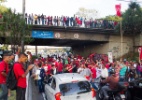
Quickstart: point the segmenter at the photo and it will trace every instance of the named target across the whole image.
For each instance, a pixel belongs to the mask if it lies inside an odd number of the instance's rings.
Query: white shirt
[[[79,73],[83,71],[84,68],[80,68],[82,67],[78,68],[77,72]]]
[[[53,71],[54,76],[56,73],[56,67]]]
[[[102,69],[98,68],[96,68],[96,78],[100,77],[101,75],[101,73]]]
[[[90,69],[89,68],[85,68],[82,73],[83,73],[83,76],[90,76],[92,73]]]
[[[18,54],[15,54],[15,62],[17,62],[19,57],[18,58]]]
[[[107,68],[105,68],[101,70],[101,77],[106,78],[108,77],[108,72]]]
[[[46,73],[48,71],[48,67],[46,66],[43,67],[45,71]]]
[[[39,80],[42,78],[38,75],[40,75],[40,70],[42,68],[39,68],[38,70],[37,68],[35,75],[39,76],[38,77],[38,81]]]
[[[84,68],[80,68],[82,67],[78,68],[77,72],[81,75],[83,76],[83,72]]]

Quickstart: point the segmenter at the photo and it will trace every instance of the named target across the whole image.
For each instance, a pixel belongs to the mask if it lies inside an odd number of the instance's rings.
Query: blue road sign
[[[32,38],[41,38],[45,39],[50,38],[54,38],[54,34],[53,31],[43,31],[37,30],[33,30],[32,33]]]

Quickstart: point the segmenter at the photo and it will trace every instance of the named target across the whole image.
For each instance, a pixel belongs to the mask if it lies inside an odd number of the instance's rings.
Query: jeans
[[[44,91],[44,85],[42,80],[38,80],[38,85],[39,93],[45,92]]]
[[[25,100],[25,96],[26,88],[17,87],[16,94],[16,100]]]
[[[125,76],[120,76],[120,81],[122,81],[120,82],[125,81]]]
[[[0,94],[0,100],[8,100],[8,89],[6,85],[7,84],[0,84],[2,91]]]
[[[111,87],[107,86],[103,86],[101,90],[104,96],[104,100],[108,100],[109,96],[107,92],[113,90],[109,88]]]
[[[30,25],[31,24],[31,20],[29,18],[28,20],[28,24]]]
[[[96,82],[91,82],[92,87],[96,90],[98,90],[98,88],[95,83]]]
[[[44,25],[44,19],[42,19],[42,25]]]

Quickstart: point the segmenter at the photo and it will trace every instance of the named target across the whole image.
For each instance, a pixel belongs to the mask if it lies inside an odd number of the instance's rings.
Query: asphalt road
[[[38,88],[35,84],[33,79],[31,79],[31,83],[32,91],[32,100],[44,100],[44,99],[41,93],[38,92]]]

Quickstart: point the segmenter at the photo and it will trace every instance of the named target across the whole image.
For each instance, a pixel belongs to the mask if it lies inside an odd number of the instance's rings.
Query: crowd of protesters
[[[31,14],[25,14],[25,19],[27,24],[41,25],[56,26],[74,27],[78,27],[93,28],[101,28],[110,29],[114,29],[117,24],[117,22],[109,20],[94,19],[92,18],[89,19],[81,17],[78,17],[74,15],[73,17],[65,16],[48,16],[41,14],[43,15]]]
[[[35,84],[39,89],[39,93],[44,93],[44,86],[43,81],[45,80],[49,80],[52,75],[66,73],[78,73],[87,79],[92,85],[96,90],[98,88],[95,84],[96,79],[100,77],[105,78],[109,77],[110,75],[111,70],[115,69],[115,71],[119,77],[119,80],[124,81],[124,80],[131,81],[135,79],[135,78],[142,77],[142,62],[128,61],[125,59],[121,59],[118,61],[114,58],[112,63],[109,62],[108,59],[107,55],[100,54],[96,54],[96,53],[90,55],[86,58],[80,55],[74,55],[71,53],[67,54],[67,53],[60,56],[56,54],[52,55],[47,55],[46,59],[41,56],[35,59],[32,59],[32,55],[31,52],[27,52],[27,54],[17,52],[15,55],[5,54],[4,54],[2,63],[1,61],[0,64],[0,84],[2,91],[0,94],[0,100],[7,100],[8,96],[9,93],[10,95],[10,90],[8,93],[8,89],[6,85],[6,78],[8,74],[9,64],[11,64],[11,62],[18,62],[19,63],[14,64],[13,70],[17,79],[16,100],[25,100],[25,94],[27,86],[26,81],[26,77],[29,72],[31,76],[35,82]],[[24,67],[24,62],[25,64],[27,60],[28,62],[28,67]],[[15,57],[15,61],[14,60],[14,55]]]
[[[116,73],[118,73],[120,82],[121,81],[133,81],[135,78],[142,77],[142,71],[141,64],[134,61],[127,61],[126,59],[117,61],[116,62],[115,58],[113,63],[108,62],[107,56],[105,55],[94,54],[89,56],[85,60],[85,58],[79,55],[73,56],[75,55],[63,56],[59,56],[55,55],[47,56],[47,58],[39,57],[39,58],[34,60],[34,69],[32,72],[32,76],[35,80],[35,83],[38,87],[39,83],[41,85],[41,84],[44,79],[49,80],[52,75],[66,73],[78,73],[84,77],[89,81],[90,81],[95,89],[97,89],[97,86],[94,85],[96,80],[101,77],[104,78],[106,78],[110,76],[110,74],[111,70],[115,69]],[[44,92],[44,90],[43,86],[40,86],[39,87],[39,92]],[[39,70],[43,69],[45,71],[42,71],[42,75],[41,76]],[[45,73],[43,76],[43,72]]]

